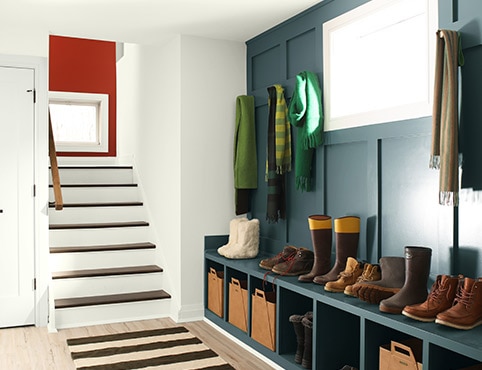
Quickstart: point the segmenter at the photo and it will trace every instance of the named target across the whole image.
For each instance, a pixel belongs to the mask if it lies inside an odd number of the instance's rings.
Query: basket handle
[[[413,369],[417,370],[417,362],[414,355],[412,350],[409,346],[399,343],[400,342],[391,341],[391,352],[392,356],[391,357],[392,359],[397,358],[398,361],[402,361],[405,363],[407,363],[400,358],[403,356],[408,356],[410,359],[411,365],[413,365]],[[407,366],[407,364],[404,365]]]
[[[231,277],[231,283],[236,286],[239,287],[240,287],[240,281],[238,279]]]
[[[257,288],[255,288],[255,295],[261,298],[265,299],[265,295],[264,291],[261,290]]]
[[[217,275],[216,272],[216,270],[212,267],[210,267],[210,272],[209,273],[213,275]]]

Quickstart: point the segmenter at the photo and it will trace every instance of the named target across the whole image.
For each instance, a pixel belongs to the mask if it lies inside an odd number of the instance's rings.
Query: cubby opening
[[[294,365],[302,368],[300,364],[296,364],[294,360],[297,347],[297,337],[294,328],[294,324],[289,320],[291,315],[300,315],[302,316],[309,312],[313,312],[313,299],[310,298],[297,293],[295,291],[280,287],[279,291],[278,328],[278,341],[279,345],[278,354]]]
[[[472,366],[476,366],[473,369],[482,369],[482,363],[461,354],[445,348],[436,345],[431,343],[429,346],[429,365],[430,369],[445,370],[464,370],[467,368],[472,369]]]
[[[360,317],[321,302],[317,302],[316,307],[314,329],[316,326],[316,334],[314,338],[314,349],[316,349],[316,362],[314,365],[316,369],[340,369],[347,365],[357,368],[359,368],[360,354]],[[367,367],[367,369],[376,369],[373,367]]]

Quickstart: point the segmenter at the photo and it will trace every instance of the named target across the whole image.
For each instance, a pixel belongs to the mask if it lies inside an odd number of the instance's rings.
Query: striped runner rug
[[[146,368],[153,369],[172,370],[176,369],[185,370],[192,369],[215,370],[227,370],[235,369],[209,348],[199,339],[193,335],[183,326],[128,332],[106,335],[67,339],[67,343],[77,370],[113,370],[142,369]]]

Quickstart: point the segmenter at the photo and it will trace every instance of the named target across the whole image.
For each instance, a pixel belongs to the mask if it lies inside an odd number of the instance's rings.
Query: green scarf
[[[321,91],[317,75],[311,72],[303,71],[296,76],[296,84],[288,110],[289,120],[293,126],[297,127],[297,140],[295,158],[295,168],[296,188],[302,191],[311,191],[312,185],[311,167],[315,148],[323,144],[323,119],[321,95]]]
[[[254,100],[254,96],[238,96],[236,100],[236,113],[234,143],[234,177],[235,197],[236,215],[249,212],[249,189],[257,189],[257,162],[256,139],[255,125]]]

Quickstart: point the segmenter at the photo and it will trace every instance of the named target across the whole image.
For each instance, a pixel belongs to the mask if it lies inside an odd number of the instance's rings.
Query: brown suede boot
[[[316,276],[313,280],[314,283],[324,285],[328,282],[337,280],[339,275],[345,268],[348,257],[356,258],[358,246],[360,227],[360,218],[355,216],[346,216],[334,220],[334,225],[336,248],[336,255],[335,264],[329,272],[320,276]]]
[[[302,367],[306,369],[312,369],[312,341],[313,333],[312,335],[313,329],[313,313],[310,311],[305,314],[302,320],[302,324],[304,327],[304,332],[305,336],[304,341],[304,348],[302,360]]]
[[[314,256],[314,264],[312,270],[307,274],[299,276],[298,280],[301,282],[312,282],[315,277],[325,274],[330,270],[331,266],[332,233],[332,220],[330,216],[322,215],[310,215],[308,219],[309,228],[311,233]]]
[[[289,317],[289,321],[293,324],[294,331],[296,336],[297,344],[297,349],[295,355],[294,361],[301,365],[303,357],[303,353],[305,349],[305,330],[302,321],[303,317],[304,319],[304,315],[300,315],[294,314]]]
[[[459,329],[468,330],[482,324],[482,278],[475,279],[465,278],[463,285],[459,292],[457,294],[452,307],[436,316],[435,323]]]
[[[289,257],[287,261],[280,263],[272,267],[272,272],[282,275],[287,276],[295,276],[307,273],[312,269],[314,261],[314,255],[312,251],[308,249],[301,247],[297,251],[293,256]]]
[[[357,296],[353,292],[353,286],[363,282],[371,282],[380,280],[381,276],[380,266],[377,264],[373,264],[365,263],[364,266],[363,271],[361,275],[353,285],[347,285],[344,290],[344,294],[355,297]]]
[[[390,298],[385,299],[380,302],[379,308],[381,312],[396,314],[400,314],[405,306],[424,302],[428,296],[427,285],[428,278],[430,271],[432,250],[430,248],[410,246],[405,248],[405,281],[401,290]]]
[[[345,290],[346,286],[354,284],[361,275],[363,271],[363,264],[352,257],[348,257],[345,270],[340,273],[338,280],[326,283],[324,289],[330,292],[342,292]]]
[[[405,261],[403,257],[380,257],[381,280],[370,282],[362,282],[353,286],[352,289],[353,294],[362,300],[374,304],[379,304],[381,300],[391,297],[401,289],[405,280]]]
[[[289,245],[284,247],[283,251],[274,256],[260,261],[259,266],[260,267],[267,270],[272,270],[273,267],[278,264],[286,261],[291,257],[297,252],[297,248]]]
[[[435,321],[437,314],[446,310],[452,306],[457,292],[459,283],[461,280],[462,276],[453,277],[448,275],[438,275],[427,298],[423,303],[406,306],[403,310],[402,314],[413,319],[425,322],[431,322]]]

